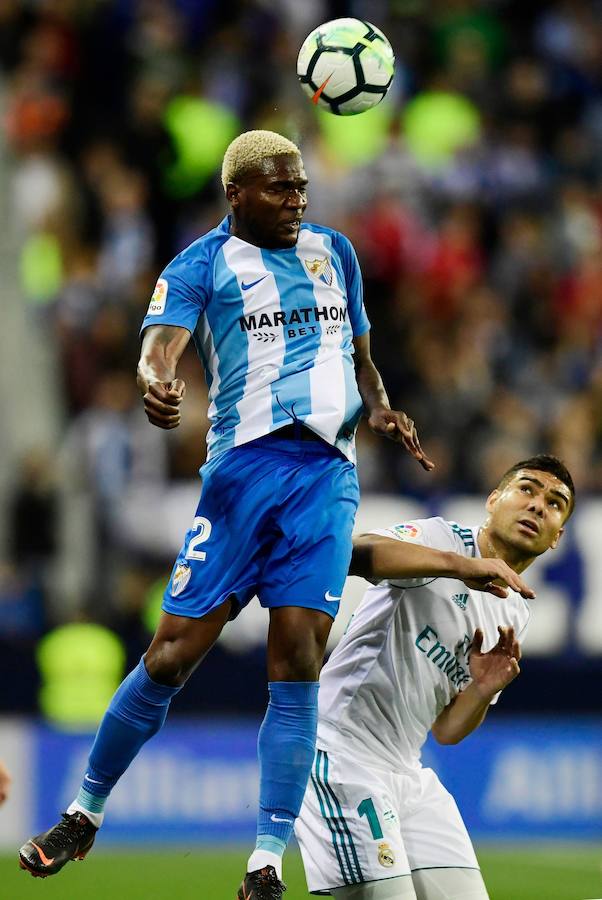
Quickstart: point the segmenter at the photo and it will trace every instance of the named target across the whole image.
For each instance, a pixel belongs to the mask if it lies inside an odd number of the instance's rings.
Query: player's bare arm
[[[442,744],[457,744],[475,730],[483,722],[493,698],[517,677],[520,672],[519,662],[521,655],[520,647],[512,627],[498,626],[499,642],[488,652],[482,653],[483,633],[480,629],[476,629],[470,653],[469,662],[470,673],[473,680],[440,714],[433,725],[431,730],[436,740]]]
[[[179,326],[161,325],[154,325],[147,328],[144,332],[140,358],[137,371],[137,383],[143,397],[144,408],[149,421],[158,427],[169,430],[177,427],[180,422],[180,405],[185,393],[185,382],[176,378],[177,364],[191,336],[187,329]]]
[[[526,599],[533,599],[535,594],[512,568],[500,558],[471,558],[449,551],[443,551],[407,541],[402,541],[375,534],[364,534],[354,538],[350,574],[359,575],[368,579],[400,579],[439,577],[458,578],[469,588],[487,592],[501,598],[507,597],[508,587],[519,593]]]
[[[369,333],[354,337],[355,354],[354,358],[357,383],[371,429],[375,432],[403,445],[414,458],[419,461],[425,470],[430,471],[434,468],[434,464],[423,451],[420,445],[415,424],[404,412],[392,410],[380,375],[371,357]]]

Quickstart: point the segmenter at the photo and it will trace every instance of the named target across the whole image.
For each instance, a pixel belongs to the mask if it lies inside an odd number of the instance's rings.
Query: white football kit
[[[301,849],[310,892],[327,895],[331,888],[406,875],[417,869],[457,867],[478,868],[478,862],[457,806],[434,772],[421,765],[421,748],[436,717],[470,681],[468,657],[472,638],[477,627],[484,631],[483,652],[490,650],[498,641],[497,625],[512,626],[521,641],[530,615],[527,601],[511,590],[506,600],[468,588],[461,581],[449,578],[382,581],[369,588],[320,676],[319,717],[316,758],[295,832]],[[399,524],[375,533],[467,556],[479,556],[476,528],[466,528],[438,517]]]

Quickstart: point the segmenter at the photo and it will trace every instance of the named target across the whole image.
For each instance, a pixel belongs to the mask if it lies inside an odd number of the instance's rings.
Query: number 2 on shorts
[[[211,522],[206,517],[195,517],[193,523],[193,530],[199,530],[198,534],[190,540],[187,554],[185,558],[203,560],[206,558],[206,552],[202,550],[197,550],[198,545],[208,540],[210,536],[212,528]]]
[[[374,804],[372,798],[369,797],[362,801],[358,806],[357,811],[360,816],[366,816],[370,827],[373,839],[378,840],[383,839],[383,833]]]

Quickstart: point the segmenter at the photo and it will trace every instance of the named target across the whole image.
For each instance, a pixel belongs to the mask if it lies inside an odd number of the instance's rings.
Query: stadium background
[[[194,506],[204,449],[206,392],[192,352],[182,360],[188,391],[181,428],[167,435],[146,425],[134,382],[139,326],[160,268],[180,249],[217,222],[225,211],[218,171],[224,146],[241,130],[266,126],[299,142],[310,179],[309,218],[341,229],[355,241],[365,276],[373,351],[395,405],[410,412],[438,469],[427,476],[400,451],[361,428],[358,440],[363,526],[439,512],[464,521],[477,522],[483,495],[509,464],[538,450],[561,454],[575,477],[580,506],[561,550],[532,575],[538,592],[522,673],[482,730],[462,747],[427,751],[456,795],[481,848],[493,900],[602,897],[599,845],[602,831],[600,534],[602,527],[602,3],[588,2],[374,0],[370,2],[186,0],[8,0],[0,6],[0,107],[4,138],[0,155],[1,375],[0,483],[0,751],[16,777],[12,798],[0,813],[0,843],[7,853],[35,827],[45,827],[73,793],[95,719],[125,668],[135,663],[148,642],[166,575]],[[144,753],[114,797],[105,834],[91,859],[44,886],[46,896],[161,897],[177,888],[180,898],[231,896],[245,858],[229,852],[252,835],[255,790],[254,735],[266,701],[263,614],[250,608],[228,632],[174,704],[170,727]],[[341,14],[368,18],[388,34],[397,56],[396,80],[386,103],[356,120],[319,116],[302,95],[295,78],[295,54],[309,29]],[[0,860],[2,897],[38,896],[41,885],[17,872],[8,857]],[[334,640],[362,591],[351,579]],[[155,843],[164,855],[125,857],[123,847]],[[290,862],[291,896],[306,896]]]

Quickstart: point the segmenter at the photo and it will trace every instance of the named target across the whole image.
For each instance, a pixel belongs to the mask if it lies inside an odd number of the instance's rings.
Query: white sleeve
[[[418,544],[430,548],[447,551],[462,552],[461,547],[450,523],[439,517],[435,517],[427,519],[417,519],[395,524],[383,529],[374,529],[371,533],[396,540]],[[395,587],[406,589],[422,586],[435,579],[431,577],[422,577],[411,579],[387,579],[387,583]],[[466,548],[464,552],[466,556]]]

